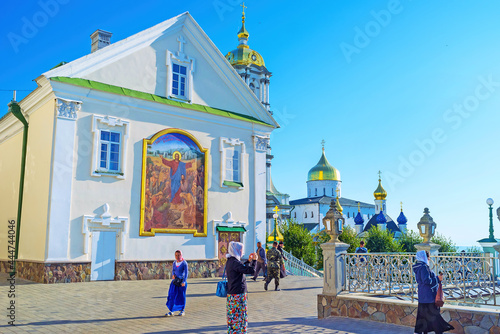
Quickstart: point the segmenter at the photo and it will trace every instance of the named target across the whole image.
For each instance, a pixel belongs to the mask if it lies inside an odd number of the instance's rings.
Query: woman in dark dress
[[[255,273],[254,262],[254,253],[250,254],[248,261],[244,263],[240,262],[243,255],[243,244],[238,242],[229,242],[226,267],[227,282],[227,302],[226,306],[227,310],[227,315],[228,333],[246,333],[248,321],[247,308],[247,288],[245,274],[252,275]]]
[[[284,261],[287,260],[287,259],[284,254],[283,250],[284,246],[284,242],[282,241],[280,241],[277,248],[278,250],[281,254]],[[283,262],[283,264],[281,268],[280,269],[280,278],[284,278],[287,276],[286,273],[285,262]]]
[[[173,312],[179,311],[179,316],[184,316],[185,312],[184,311],[186,303],[187,275],[188,277],[188,267],[187,263],[184,259],[180,250],[175,251],[175,260],[173,264],[172,275],[173,280],[170,285],[166,305],[170,311],[164,315],[168,317],[173,316]],[[182,280],[181,286],[177,286],[173,283],[176,276]]]
[[[415,327],[415,333],[426,334],[433,331],[438,334],[454,329],[454,327],[447,323],[442,317],[440,313],[440,308],[437,307],[435,303],[436,296],[439,284],[443,279],[443,275],[436,276],[429,268],[429,255],[426,251],[422,250],[417,252],[416,256],[417,262],[413,265],[413,269],[418,287],[418,304],[417,317]]]

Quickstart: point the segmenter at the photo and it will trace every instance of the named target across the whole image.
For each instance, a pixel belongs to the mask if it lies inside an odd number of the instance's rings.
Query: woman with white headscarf
[[[439,334],[455,328],[447,323],[442,317],[440,313],[440,308],[436,306],[435,301],[439,283],[443,280],[443,276],[442,272],[438,277],[429,269],[429,255],[426,251],[422,250],[417,252],[416,257],[417,262],[413,265],[413,269],[418,287],[418,304],[417,317],[415,327],[415,333],[422,333],[426,334],[433,331],[437,334]]]
[[[248,325],[247,304],[247,288],[245,274],[253,275],[255,271],[253,264],[254,254],[250,254],[248,261],[244,263],[240,262],[243,255],[243,244],[241,243],[233,241],[229,243],[228,250],[226,267],[225,269],[228,281],[227,290],[227,301],[226,305],[227,313],[228,333],[246,333],[247,323]]]

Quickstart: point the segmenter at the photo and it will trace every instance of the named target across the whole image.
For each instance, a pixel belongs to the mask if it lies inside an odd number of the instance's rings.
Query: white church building
[[[240,45],[225,58],[188,12],[184,13],[116,43],[110,43],[111,33],[99,30],[93,34],[92,53],[41,74],[36,80],[38,87],[19,103],[12,101],[9,112],[0,121],[0,188],[5,190],[0,195],[0,221],[13,220],[20,224],[17,269],[18,277],[45,283],[169,278],[175,250],[180,249],[188,263],[191,277],[214,277],[226,261],[227,244],[231,241],[243,241],[247,254],[253,251],[257,241],[266,242],[266,158],[270,134],[278,125],[269,111],[269,74],[261,56],[248,48],[244,24],[238,35]],[[9,272],[7,246],[0,249],[0,271]],[[0,225],[0,244],[7,244],[7,224]],[[26,155],[23,150],[23,124],[18,117],[27,119]],[[20,189],[21,160],[26,159],[24,186]],[[20,203],[22,207],[21,216],[17,213]],[[15,114],[18,107],[22,115]]]

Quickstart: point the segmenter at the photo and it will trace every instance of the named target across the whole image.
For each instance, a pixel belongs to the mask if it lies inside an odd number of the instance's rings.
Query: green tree
[[[280,225],[280,228],[284,238],[284,243],[286,251],[291,251],[294,256],[302,260],[309,265],[314,266],[316,265],[316,255],[315,248],[313,242],[313,237],[310,233],[302,224],[298,224],[296,221],[291,219],[287,221]]]
[[[390,231],[386,230],[381,230],[379,226],[374,226],[368,230],[365,247],[370,251],[374,253],[387,252],[402,252],[402,246],[395,240],[393,235]]]
[[[416,232],[412,230],[407,230],[406,234],[402,234],[399,240],[399,244],[401,245],[403,252],[416,253],[417,251],[415,247],[415,244],[419,244],[423,242],[423,238]]]
[[[438,233],[431,238],[431,242],[440,245],[439,251],[440,253],[447,252],[457,252],[457,247],[453,241],[452,242],[451,238],[447,238],[443,235]]]
[[[345,243],[350,245],[350,246],[347,250],[348,253],[354,253],[357,247],[358,247],[361,240],[357,235],[356,231],[350,226],[345,226],[342,232],[339,237],[339,240]]]
[[[321,248],[321,244],[325,243],[330,241],[330,237],[326,232],[324,229],[323,231],[316,233],[313,237],[313,243],[316,251],[317,257],[317,261],[316,268],[320,270],[323,269],[323,249]]]

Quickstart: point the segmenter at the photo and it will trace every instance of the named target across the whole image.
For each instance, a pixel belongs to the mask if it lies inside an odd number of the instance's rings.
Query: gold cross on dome
[[[249,8],[245,6],[244,3],[244,1],[240,6],[242,7],[243,11],[242,10],[243,15],[246,13],[244,12],[245,8]]]
[[[325,142],[324,138],[321,142],[322,148],[324,152],[324,147],[326,142]]]
[[[378,173],[379,177],[379,181],[381,178],[381,173],[380,169]]]
[[[278,206],[274,206],[276,207],[272,210],[277,214],[279,210]]]

